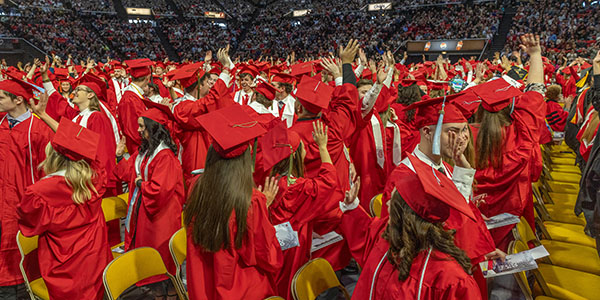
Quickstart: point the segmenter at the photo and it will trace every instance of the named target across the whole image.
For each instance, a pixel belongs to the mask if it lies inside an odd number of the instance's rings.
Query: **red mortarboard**
[[[242,74],[249,74],[253,77],[255,77],[259,74],[258,70],[255,66],[249,65],[245,65],[240,68],[238,73],[241,75]]]
[[[91,73],[86,73],[85,75],[79,78],[76,82],[77,85],[83,85],[91,89],[96,95],[100,101],[106,102],[106,97],[107,85],[102,79]]]
[[[480,105],[481,101],[478,96],[473,93],[471,89],[468,89],[464,91],[456,94],[452,97],[451,101],[463,114],[466,119],[468,119],[476,112]]]
[[[272,82],[288,83],[293,85],[294,84],[295,84],[297,80],[296,77],[285,73],[275,73],[273,77]]]
[[[206,114],[199,116],[197,120],[213,139],[213,147],[218,154],[224,158],[233,158],[242,155],[246,150],[251,140],[267,132],[258,121],[252,119],[244,110],[241,105],[231,105],[222,109]]]
[[[462,93],[452,95],[424,100],[416,102],[406,107],[406,110],[416,109],[415,119],[414,121],[417,128],[421,128],[427,126],[436,124],[440,116],[440,112],[445,98],[444,115],[443,124],[450,123],[463,123],[467,121],[460,109],[451,102]]]
[[[163,69],[167,68],[166,67],[164,63],[160,61],[156,61],[158,62],[155,62],[155,67],[159,67]]]
[[[522,95],[521,91],[513,86],[501,77],[476,86],[471,88],[474,93],[481,98],[483,108],[490,112],[497,112],[503,109],[509,105],[514,97]]]
[[[58,128],[51,141],[51,144],[55,151],[74,161],[78,161],[83,159],[87,161],[93,161],[96,157],[99,146],[100,135],[91,130],[74,123],[68,119],[63,117],[60,121]]]
[[[419,159],[412,155],[408,156],[416,176],[405,176],[395,181],[394,184],[396,190],[412,210],[423,219],[433,223],[438,223],[447,220],[450,215],[452,208],[475,221],[476,219],[472,210],[467,203],[462,195],[448,177],[440,173],[436,175],[432,167],[426,164]]]
[[[172,81],[179,80],[182,86],[186,88],[192,85],[197,82],[199,78],[204,77],[205,73],[201,68],[200,64],[193,64],[184,67],[180,69],[175,70],[169,73]]]
[[[445,87],[449,84],[446,82],[428,81],[427,81],[428,87],[431,90],[445,90]]]
[[[275,93],[277,92],[281,92],[280,90],[276,88],[272,85],[261,78],[260,78],[255,89],[255,91],[261,94],[267,98],[267,99],[271,100],[275,99]]]
[[[69,73],[67,68],[55,68],[54,70],[54,74],[58,80],[67,80],[69,77]]]
[[[173,115],[169,107],[169,106],[158,103],[148,100],[144,99],[143,102],[148,109],[139,116],[148,118],[154,121],[159,123],[169,129],[169,122],[173,117]]]
[[[296,64],[291,66],[291,75],[298,77],[305,74],[311,74],[313,71],[313,67],[312,63],[308,62],[304,62],[306,63],[302,63]]]
[[[288,130],[285,124],[280,122],[278,125],[269,130],[265,135],[260,138],[258,142],[263,154],[263,162],[262,167],[265,171],[270,169],[278,163],[289,156],[298,149],[300,142],[300,137],[296,132]]]
[[[304,75],[301,80],[297,87],[297,90],[295,94],[297,98],[304,107],[309,111],[313,113],[319,113],[323,109],[328,107],[331,96],[333,92],[334,88],[325,83],[308,76]]]
[[[132,77],[137,78],[145,76],[151,74],[151,70],[150,65],[151,67],[154,63],[150,60],[145,58],[143,59],[138,59],[125,61],[129,68],[129,73]]]
[[[8,78],[6,80],[0,81],[0,90],[8,92],[16,96],[21,96],[27,101],[32,98],[33,98],[34,94],[34,90],[41,92],[42,89],[31,84],[27,82],[21,80],[14,77],[9,73],[7,73]]]
[[[413,85],[413,84],[417,84],[417,80],[413,79],[404,79],[400,81],[400,83],[403,87],[407,87]]]

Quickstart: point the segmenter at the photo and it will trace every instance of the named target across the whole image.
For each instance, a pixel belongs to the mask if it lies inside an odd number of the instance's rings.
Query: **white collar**
[[[436,169],[442,168],[446,169],[445,168],[442,161],[441,160],[439,164],[432,160],[419,149],[420,144],[419,143],[413,152],[414,155],[422,161],[432,167]]]
[[[144,98],[143,93],[143,89],[134,83],[132,82],[127,86],[126,90],[132,91],[133,92],[139,96],[140,98]]]

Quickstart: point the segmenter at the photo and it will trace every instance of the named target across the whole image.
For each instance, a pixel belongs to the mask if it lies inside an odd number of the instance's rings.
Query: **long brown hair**
[[[92,198],[92,193],[97,195],[98,193],[93,184],[92,180],[96,173],[85,160],[73,161],[61,154],[55,151],[49,142],[45,149],[46,159],[39,165],[47,175],[58,171],[65,170],[65,180],[68,186],[72,188],[73,192],[72,197],[73,202],[77,204],[82,204]]]
[[[303,143],[301,142],[295,152],[291,155],[284,159],[278,163],[271,169],[270,176],[281,175],[287,176],[289,177],[290,175],[298,178],[300,177],[304,177],[304,162],[302,158],[301,154],[303,147]],[[290,160],[292,160],[292,165],[291,174],[287,174],[289,173]]]
[[[431,223],[421,218],[409,207],[401,196],[396,191],[392,196],[390,207],[389,223],[382,236],[389,244],[388,257],[388,261],[396,267],[399,272],[399,280],[404,281],[408,276],[414,259],[420,252],[432,247],[439,251],[447,254],[454,258],[467,274],[471,273],[471,265],[470,260],[466,253],[455,245],[453,235],[454,231],[445,231],[440,223]]]
[[[413,84],[406,87],[399,85],[398,90],[398,94],[397,103],[403,104],[405,107],[415,102],[420,101],[422,96],[421,91],[417,84]],[[405,111],[406,118],[408,122],[412,122],[414,118],[415,112],[414,108],[411,110]]]
[[[237,231],[235,238],[235,248],[241,248],[247,229],[247,216],[251,201],[253,187],[252,162],[249,148],[240,156],[229,159],[222,158],[211,146],[208,150],[204,174],[195,184],[191,193],[188,198],[184,213],[184,221],[187,227],[191,227],[193,242],[208,251],[213,252],[231,248],[230,241],[229,221],[233,212],[235,212]]]
[[[503,139],[504,135],[504,127],[505,127],[511,124],[510,111],[510,106],[507,107],[497,112],[490,112],[480,106],[476,114],[476,122],[480,124],[477,135],[476,148],[476,169],[484,169],[490,166],[496,169],[502,166]]]

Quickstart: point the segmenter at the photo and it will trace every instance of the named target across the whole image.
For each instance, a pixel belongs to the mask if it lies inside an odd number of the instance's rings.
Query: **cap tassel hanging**
[[[258,139],[256,138],[254,138],[254,140],[252,148],[252,173],[254,173],[255,169],[256,158],[257,152],[257,145]]]
[[[432,149],[432,153],[435,155],[441,155],[441,136],[442,128],[444,117],[444,112],[446,97],[445,95],[442,104],[442,106],[434,134],[433,141]]]

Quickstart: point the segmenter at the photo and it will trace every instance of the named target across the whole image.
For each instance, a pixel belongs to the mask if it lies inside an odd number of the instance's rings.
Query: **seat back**
[[[348,300],[350,299],[349,295],[346,290],[341,284],[336,276],[334,271],[330,264],[324,258],[317,258],[308,262],[297,271],[292,280],[292,295],[295,300],[314,300],[318,295],[331,288],[338,287],[340,290]]]
[[[514,274],[515,279],[524,295],[526,300],[533,300],[532,292],[528,282],[526,273],[524,271],[515,273]],[[510,242],[508,249],[508,254],[515,254],[519,252],[524,251],[523,246],[528,247],[522,243],[519,239],[514,241]]]
[[[180,299],[184,299],[181,293],[180,288],[173,276],[169,274],[160,255],[155,249],[148,247],[141,247],[127,252],[110,262],[103,271],[103,281],[107,299],[113,300],[119,297],[127,288],[140,281],[153,276],[160,275],[166,275],[172,282],[176,289]]]
[[[128,207],[126,202],[122,198],[118,197],[109,197],[102,199],[102,204],[101,204],[104,215],[106,222],[112,221],[126,216]]]
[[[538,241],[537,237],[524,217],[521,217],[520,220],[513,229],[513,234],[516,240],[519,240],[526,244],[533,241],[536,245],[540,241]]]
[[[266,298],[263,300],[285,300],[285,299],[279,296],[274,296]]]
[[[35,294],[32,289],[30,279],[34,279],[29,276],[26,271],[25,262],[29,254],[38,248],[38,236],[29,237],[25,237],[19,230],[16,237],[17,244],[21,257],[19,264],[19,267],[22,274],[27,291],[31,299],[34,300],[38,298],[45,299],[49,299],[48,293],[42,278],[36,279],[41,281],[43,286],[41,289],[40,294]],[[28,264],[28,268],[32,268],[33,266]],[[37,259],[33,256],[32,259]]]
[[[180,286],[182,291],[186,291],[182,278],[182,270],[181,266],[185,260],[187,255],[187,242],[186,229],[182,228],[174,233],[169,242],[169,246],[170,252],[175,264],[176,268],[176,272],[175,277],[177,282]]]
[[[378,194],[372,198],[370,204],[370,208],[371,216],[375,217],[379,217],[381,216],[382,202],[382,194]]]

